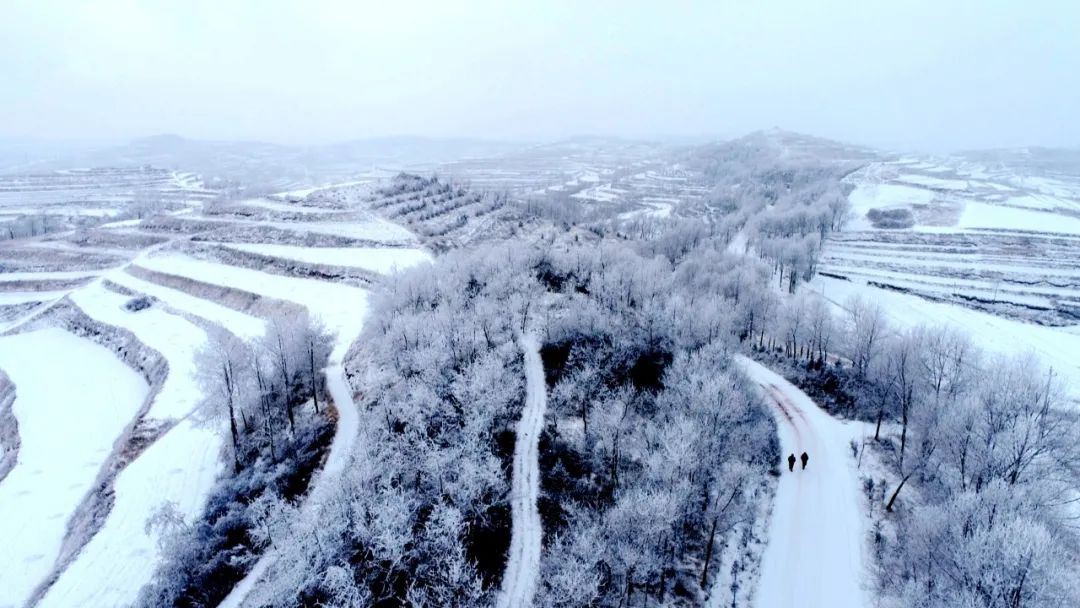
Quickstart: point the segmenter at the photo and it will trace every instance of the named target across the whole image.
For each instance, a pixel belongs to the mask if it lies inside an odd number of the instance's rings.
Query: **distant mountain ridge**
[[[76,150],[64,155],[50,154],[31,161],[17,157],[0,165],[0,172],[38,172],[79,167],[125,167],[146,165],[197,172],[205,176],[249,183],[288,184],[314,184],[349,178],[377,168],[392,170],[429,167],[465,158],[497,156],[527,147],[526,143],[457,138],[387,137],[364,139],[314,146],[296,146],[253,141],[217,141],[190,139],[174,134],[162,134],[137,139],[122,145]]]

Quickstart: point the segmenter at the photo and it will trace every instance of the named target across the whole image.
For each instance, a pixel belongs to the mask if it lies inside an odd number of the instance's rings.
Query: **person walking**
[[[792,454],[794,453],[790,454],[788,458],[789,470],[793,472],[795,461],[796,463],[796,458],[794,454]]]
[[[808,454],[805,452],[803,452],[800,457],[802,465],[802,469],[805,470],[808,460]]]

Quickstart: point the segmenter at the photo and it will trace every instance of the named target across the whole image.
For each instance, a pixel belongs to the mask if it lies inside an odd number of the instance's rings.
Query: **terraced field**
[[[204,187],[194,174],[147,167],[137,168],[104,168],[63,170],[41,173],[0,175],[0,239],[12,239],[64,231],[74,228],[84,228],[113,220],[144,216],[161,210],[178,209],[213,199],[217,193]]]
[[[409,227],[430,248],[439,251],[463,245],[476,239],[493,236],[505,227],[498,221],[508,201],[507,195],[488,192],[480,193],[433,178],[402,174],[382,185],[361,184],[322,189],[309,195],[310,202],[324,205],[352,207],[357,206],[368,209],[396,225]]]
[[[1046,325],[1065,326],[1080,323],[1080,237],[1045,233],[978,231],[955,233],[929,233],[905,231],[861,231],[840,233],[831,239],[822,257],[821,272],[827,275],[865,283],[872,286],[920,296],[929,300],[947,302],[999,315]]]
[[[946,159],[903,159],[871,163],[848,177],[853,216],[845,231],[833,234],[824,247],[815,288],[840,305],[849,295],[860,294],[881,303],[886,312],[901,324],[954,322],[967,328],[990,352],[1034,352],[1080,387],[1080,176],[1059,170],[1047,173],[1035,162],[986,163],[958,157]]]
[[[464,191],[424,195],[410,203],[385,184],[339,196],[321,191],[295,196],[217,203],[195,200],[156,216],[0,242],[0,350],[0,499],[7,513],[33,513],[49,540],[6,544],[0,576],[0,605],[122,605],[132,601],[154,572],[160,550],[156,538],[145,531],[147,517],[168,500],[189,520],[199,514],[222,466],[223,428],[199,414],[206,395],[198,379],[198,354],[213,333],[225,332],[245,341],[264,334],[267,318],[309,311],[337,335],[327,374],[332,383],[345,382],[339,361],[363,326],[369,289],[387,273],[430,260],[429,247],[467,235],[477,221],[496,208],[492,201]],[[50,474],[49,463],[82,463],[64,476]],[[352,403],[338,403],[343,422]],[[412,208],[418,199],[430,209]],[[25,491],[29,479],[39,491]]]

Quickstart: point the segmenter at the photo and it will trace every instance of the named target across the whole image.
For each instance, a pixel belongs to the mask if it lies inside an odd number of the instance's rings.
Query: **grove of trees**
[[[945,327],[896,327],[874,302],[856,298],[835,306],[807,289],[827,233],[842,228],[849,211],[841,178],[851,164],[787,158],[757,139],[695,151],[684,162],[713,188],[703,201],[682,206],[672,218],[620,219],[564,199],[526,202],[500,221],[514,221],[519,238],[446,253],[436,263],[388,278],[374,295],[363,333],[344,362],[362,413],[357,447],[336,491],[302,512],[294,507],[330,429],[319,375],[329,340],[316,325],[278,321],[255,348],[224,338],[205,356],[205,382],[215,395],[206,410],[229,428],[229,468],[202,521],[185,523],[165,508],[153,525],[171,530],[167,563],[144,596],[144,605],[213,605],[261,552],[272,545],[278,555],[248,601],[259,606],[475,606],[495,603],[510,546],[511,463],[525,387],[518,337],[527,330],[539,335],[548,391],[548,410],[540,450],[543,547],[536,606],[694,606],[706,603],[717,579],[752,587],[754,550],[748,536],[770,500],[779,455],[774,423],[755,390],[731,363],[734,352],[748,353],[782,372],[834,414],[871,423],[866,445],[857,445],[870,519],[875,594],[884,604],[909,607],[1036,608],[1080,605],[1076,516],[1080,498],[1078,413],[1056,375],[1028,357],[983,354],[961,331]],[[398,178],[402,201],[437,182]],[[735,544],[740,556],[722,572],[716,548]],[[530,222],[557,224],[530,232]]]
[[[337,497],[320,509],[317,520],[294,522],[290,542],[254,599],[258,605],[481,605],[493,603],[504,570],[510,530],[509,497],[513,433],[524,399],[522,356],[515,338],[522,330],[539,331],[550,391],[549,414],[541,444],[544,546],[538,605],[698,604],[720,567],[712,547],[759,511],[755,498],[767,494],[777,450],[773,421],[743,377],[731,367],[732,321],[718,305],[710,318],[697,313],[707,294],[692,294],[693,285],[677,282],[666,260],[644,258],[621,246],[551,250],[514,243],[449,254],[437,264],[400,275],[379,299],[346,366],[365,398],[360,446]]]
[[[278,541],[277,531],[292,515],[295,503],[305,494],[313,471],[319,466],[334,433],[322,376],[332,339],[317,321],[302,315],[274,318],[268,322],[268,333],[255,344],[246,343],[223,331],[213,335],[198,364],[202,383],[208,396],[202,410],[207,423],[228,430],[227,457],[231,472],[222,476],[212,491],[201,518],[186,522],[173,505],[165,504],[147,524],[147,533],[157,534],[164,548],[165,561],[159,568],[152,583],[141,591],[139,606],[217,606],[264,551]]]

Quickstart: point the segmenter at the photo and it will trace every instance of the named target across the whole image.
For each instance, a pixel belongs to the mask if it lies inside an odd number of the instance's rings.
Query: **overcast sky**
[[[401,134],[547,140],[574,134],[639,136],[729,134],[776,126],[862,143],[929,150],[1037,144],[1080,146],[1080,4],[1070,0],[888,0],[740,0],[699,2],[513,1],[296,1],[4,0],[0,5],[0,135],[57,139],[118,139],[168,132],[197,138],[266,140],[284,143],[318,143],[362,137]]]

